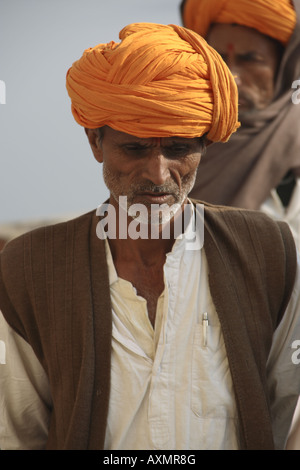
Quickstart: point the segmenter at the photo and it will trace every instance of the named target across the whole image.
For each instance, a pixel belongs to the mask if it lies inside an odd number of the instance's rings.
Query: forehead
[[[209,44],[213,46],[218,52],[226,52],[230,47],[234,47],[236,52],[243,51],[253,51],[262,54],[266,54],[279,55],[277,41],[265,35],[254,29],[245,26],[226,24],[213,24],[210,29],[206,38]]]
[[[102,135],[105,139],[111,142],[120,143],[133,142],[138,142],[146,144],[155,144],[159,143],[164,144],[168,144],[168,142],[172,142],[176,141],[181,142],[198,142],[199,138],[186,138],[177,136],[165,137],[154,137],[144,138],[122,132],[114,129],[108,126],[104,126]]]

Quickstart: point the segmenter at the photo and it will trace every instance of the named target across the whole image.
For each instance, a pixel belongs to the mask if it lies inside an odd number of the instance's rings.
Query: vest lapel
[[[112,321],[109,280],[105,249],[105,243],[97,237],[96,232],[97,223],[100,221],[94,212],[91,225],[90,239],[91,288],[94,332],[95,370],[95,376],[91,415],[89,449],[104,449],[104,444],[107,420],[110,388],[111,353]]]
[[[240,418],[242,445],[245,449],[273,449],[274,447],[269,413],[262,384],[251,346],[243,315],[243,310],[238,298],[237,291],[239,287],[238,278],[232,274],[231,263],[236,261],[229,259],[226,243],[232,234],[227,235],[228,229],[223,226],[221,231],[218,226],[221,216],[215,219],[208,209],[205,213],[204,246],[209,268],[209,284],[212,296],[221,325],[234,387],[237,406]]]

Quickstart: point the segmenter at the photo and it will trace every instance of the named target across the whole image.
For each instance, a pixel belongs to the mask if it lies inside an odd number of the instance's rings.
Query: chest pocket
[[[193,340],[191,394],[191,407],[194,414],[199,417],[204,418],[234,418],[236,414],[233,386],[223,337],[220,326],[209,325],[205,327],[201,324],[197,324],[195,330]]]

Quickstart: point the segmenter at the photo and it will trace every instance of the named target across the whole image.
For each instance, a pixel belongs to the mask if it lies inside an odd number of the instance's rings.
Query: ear
[[[89,142],[91,148],[95,158],[99,163],[103,163],[103,155],[101,142],[99,137],[98,130],[96,129],[85,128],[85,132],[88,138]]]

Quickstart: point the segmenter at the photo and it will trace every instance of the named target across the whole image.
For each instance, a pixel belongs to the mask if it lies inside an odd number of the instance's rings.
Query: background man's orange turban
[[[207,132],[209,140],[225,142],[238,127],[237,114],[238,101],[236,84],[228,68],[216,51],[209,46],[198,34],[179,26],[147,23],[136,23],[123,28],[119,35],[121,43],[100,44],[85,51],[80,59],[74,63],[67,73],[66,85],[72,104],[72,112],[75,119],[80,125],[89,128],[95,128],[107,125],[116,130],[140,137],[156,137],[179,136],[189,138],[200,136]]]
[[[186,0],[182,2],[181,7],[184,26],[195,31],[204,37],[207,35],[210,25],[214,23],[238,24],[244,26],[256,29],[260,32],[277,40],[285,46],[288,42],[296,24],[296,15],[294,9],[290,0]]]

